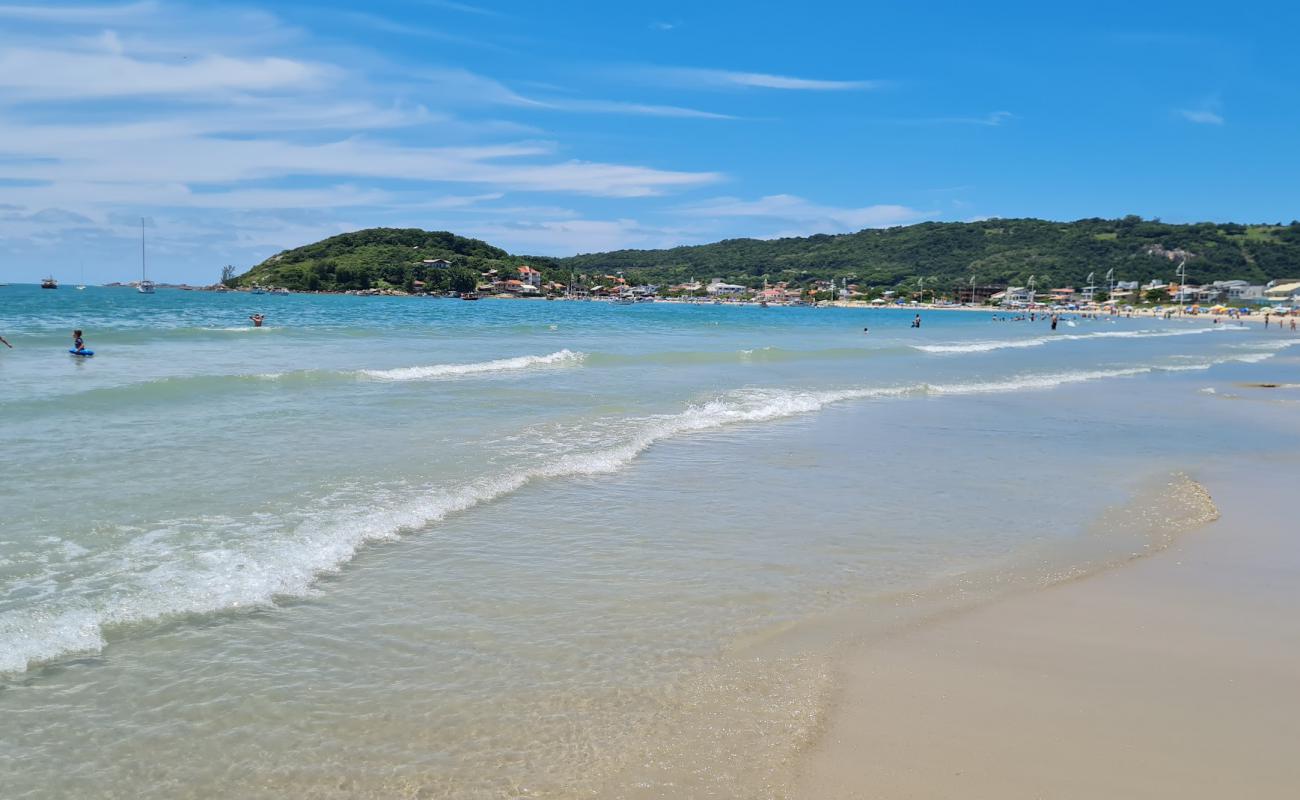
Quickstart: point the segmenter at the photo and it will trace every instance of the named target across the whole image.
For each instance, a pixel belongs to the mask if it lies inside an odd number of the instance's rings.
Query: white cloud
[[[1010,112],[1004,111],[996,111],[981,116],[966,118],[959,118],[954,121],[967,122],[973,124],[984,125],[994,127],[1000,126],[1009,120],[1014,119],[1015,115]]]
[[[999,127],[1016,118],[1016,114],[1006,111],[995,111],[984,114],[972,116],[939,117],[927,118],[894,120],[896,124],[915,125],[975,125],[993,127]]]
[[[491,9],[458,2],[454,2],[451,0],[423,0],[424,5],[432,6],[462,13],[482,16],[501,17],[505,16],[501,12]]]
[[[648,67],[632,71],[642,77],[655,81],[691,88],[760,88],[782,90],[821,91],[844,91],[880,89],[886,86],[887,82],[876,80],[837,80],[815,79],[764,73],[698,68],[666,67]]]
[[[935,215],[934,211],[923,211],[901,205],[881,204],[859,207],[838,207],[814,204],[803,198],[786,194],[767,196],[750,201],[726,197],[684,207],[679,210],[697,217],[734,217],[778,220],[788,223],[799,223],[798,234],[783,232],[783,235],[804,235],[815,232],[826,233],[856,231],[864,228],[885,227],[912,223]]]
[[[29,5],[0,5],[0,18],[4,18],[27,21],[50,22],[78,25],[88,25],[111,24],[132,18],[137,18],[157,12],[159,7],[157,2],[135,2],[126,4],[108,5],[67,6]]]
[[[683,107],[613,101],[587,100],[553,100],[544,102],[544,107],[566,111],[669,117],[724,120],[737,118],[730,115]]]
[[[462,69],[425,71],[420,77],[438,88],[441,101],[462,105],[501,105],[527,109],[563,112],[594,113],[708,119],[735,119],[730,115],[677,106],[566,97],[530,97],[520,94],[500,81]]]
[[[724,176],[710,170],[678,170],[666,165],[589,159],[528,123],[562,114],[612,114],[708,120],[728,118],[725,114],[664,104],[590,98],[533,85],[523,93],[500,81],[459,68],[431,70],[312,36],[256,9],[179,3],[139,2],[82,6],[0,5],[0,147],[8,212],[0,220],[0,239],[14,252],[13,265],[30,262],[52,267],[76,251],[129,252],[138,233],[128,222],[145,214],[159,219],[158,252],[196,263],[252,263],[275,250],[367,224],[440,225],[437,216],[480,226],[465,229],[519,250],[561,252],[680,243],[687,234],[640,224],[608,202],[610,219],[585,219],[584,212],[560,207],[564,195],[633,198],[673,193],[719,182]]]
[[[362,26],[383,33],[474,46],[489,46],[476,40],[442,31],[395,20],[371,13],[350,11],[339,14],[340,18],[352,24]]]
[[[555,146],[541,141],[465,146],[411,146],[357,136],[320,142],[303,142],[282,138],[224,138],[183,130],[185,123],[152,125],[85,128],[74,126],[8,126],[0,130],[0,152],[19,157],[6,166],[7,177],[61,183],[82,182],[121,186],[158,183],[213,184],[303,176],[314,176],[478,184],[506,189],[561,192],[612,197],[649,196],[721,180],[717,173],[673,171],[640,166],[575,160],[556,162],[519,161],[554,155]]]
[[[12,100],[49,100],[172,95],[191,99],[197,94],[252,91],[259,92],[316,86],[338,73],[333,68],[280,57],[244,58],[212,55],[184,58],[171,62],[137,59],[121,52],[121,42],[114,36],[105,40],[106,47],[98,52],[48,48],[13,48],[0,51],[0,90]]]
[[[689,233],[682,229],[648,227],[632,219],[601,220],[581,219],[471,225],[466,228],[470,235],[499,244],[512,252],[545,255],[568,255],[587,252],[600,252],[623,248],[654,248],[675,246],[690,240]]]
[[[1213,111],[1206,109],[1181,109],[1178,113],[1185,119],[1191,122],[1199,124],[1222,125],[1225,123],[1225,119],[1219,114]]]

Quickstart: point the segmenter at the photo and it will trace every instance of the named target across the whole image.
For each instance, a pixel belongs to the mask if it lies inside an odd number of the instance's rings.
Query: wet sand
[[[850,648],[839,664],[841,688],[823,733],[801,761],[794,795],[809,798],[1289,798],[1300,796],[1300,565],[1294,485],[1300,473],[1295,463],[1266,459],[1249,478],[1227,474],[1201,474],[1222,514],[1221,520],[1186,535],[1170,549],[1090,577],[1009,598]]]

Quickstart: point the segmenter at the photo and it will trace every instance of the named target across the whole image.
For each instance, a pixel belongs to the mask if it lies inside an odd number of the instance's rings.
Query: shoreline
[[[835,659],[839,685],[819,738],[797,757],[792,796],[812,798],[903,798],[1290,797],[1300,785],[1300,724],[1290,712],[1300,699],[1292,678],[1300,664],[1300,638],[1288,609],[1300,608],[1300,554],[1287,538],[1288,514],[1270,499],[1285,495],[1288,471],[1246,479],[1216,471],[1209,481],[1223,517],[1146,557],[1079,578],[921,622],[894,635],[851,645]]]

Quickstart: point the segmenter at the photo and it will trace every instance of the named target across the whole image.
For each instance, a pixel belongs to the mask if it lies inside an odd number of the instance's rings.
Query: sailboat
[[[84,261],[80,265],[80,277],[81,279],[79,285],[75,286],[78,291],[86,290],[86,286],[84,283]]]
[[[141,217],[141,248],[142,270],[142,278],[137,288],[139,293],[146,294],[151,294],[155,293],[155,283],[147,279],[147,266],[145,244],[145,219]]]

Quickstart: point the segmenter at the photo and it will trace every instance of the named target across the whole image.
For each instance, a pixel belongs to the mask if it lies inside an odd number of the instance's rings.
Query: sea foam
[[[913,345],[914,349],[924,352],[938,354],[978,353],[1007,349],[1038,347],[1055,342],[1074,341],[1109,338],[1154,338],[1211,333],[1217,331],[1239,331],[1247,329],[1236,326],[1221,326],[1216,328],[1200,328],[1192,330],[1146,330],[1124,331],[1100,331],[1083,334],[1066,334],[1007,340],[995,340],[942,344]]]
[[[451,486],[431,486],[422,491],[368,491],[360,501],[351,496],[327,497],[297,512],[292,519],[215,517],[160,522],[119,550],[103,555],[103,571],[83,579],[97,583],[110,573],[121,590],[93,604],[74,599],[62,608],[30,607],[0,612],[0,672],[22,672],[37,663],[104,648],[106,628],[186,614],[212,613],[272,605],[277,598],[310,595],[319,576],[336,571],[368,543],[395,539],[512,493],[535,481],[615,473],[658,443],[691,434],[791,418],[850,401],[1044,390],[1081,382],[1124,377],[1181,368],[1155,365],[1108,370],[1085,370],[946,384],[916,384],[824,390],[750,389],[734,391],[689,406],[676,413],[612,420],[609,428],[618,437],[591,450],[565,453]],[[581,361],[580,354],[565,352],[459,366],[451,375]],[[1238,357],[1182,367],[1200,369]]]
[[[538,367],[573,366],[581,364],[586,358],[586,354],[566,349],[544,355],[532,355],[461,364],[439,364],[388,369],[360,369],[357,374],[366,378],[382,381],[410,381],[429,380],[462,376],[523,370]]]

